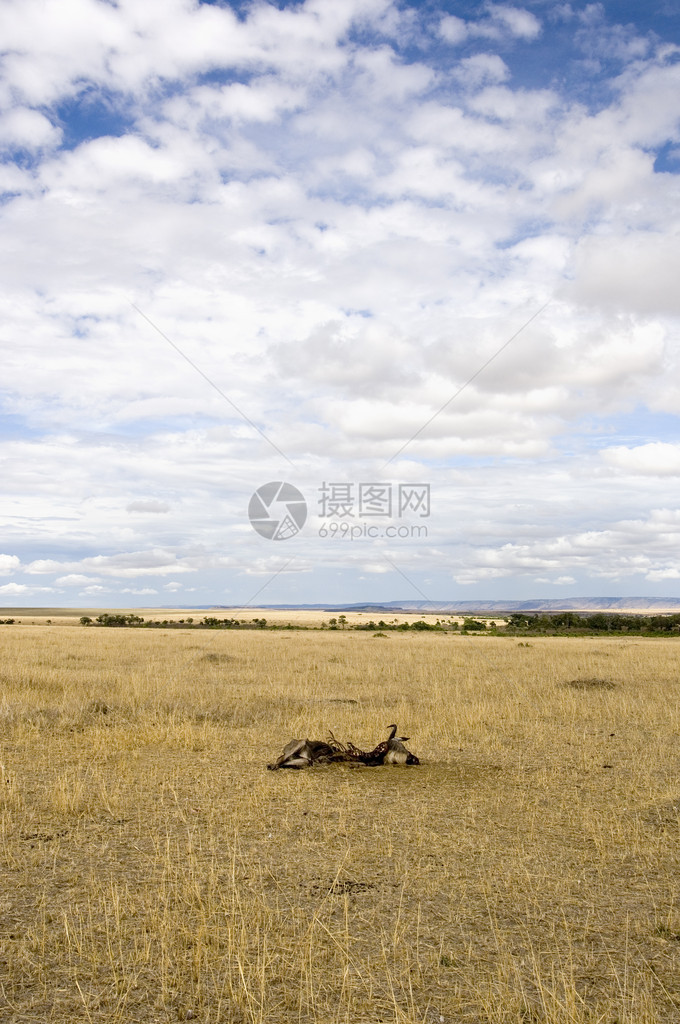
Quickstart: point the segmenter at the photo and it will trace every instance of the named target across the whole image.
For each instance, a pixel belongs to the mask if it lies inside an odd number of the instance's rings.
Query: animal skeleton
[[[418,758],[405,748],[404,743],[409,737],[396,737],[397,724],[389,726],[390,732],[387,740],[381,742],[372,751],[362,751],[350,742],[342,743],[330,732],[328,742],[305,739],[293,739],[284,748],[277,760],[266,766],[271,770],[282,768],[303,768],[322,763],[349,763],[376,766],[387,764],[399,764],[416,765],[420,763]]]

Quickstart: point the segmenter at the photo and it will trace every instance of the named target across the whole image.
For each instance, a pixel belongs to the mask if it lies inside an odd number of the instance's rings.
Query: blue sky
[[[680,2],[395,3],[390,0],[308,0],[304,4],[198,3],[193,0],[7,0],[0,11],[0,188],[3,244],[1,438],[3,488],[0,599],[6,605],[123,606],[544,597],[680,595],[680,397],[677,268],[680,264]],[[254,531],[247,516],[251,494],[268,481],[288,481],[302,492],[309,512],[301,532],[271,541]],[[399,495],[429,487],[429,512],[399,505]],[[320,503],[323,485],[347,489],[333,516]],[[360,505],[371,484],[393,505]],[[271,507],[274,520],[285,518],[284,501]]]

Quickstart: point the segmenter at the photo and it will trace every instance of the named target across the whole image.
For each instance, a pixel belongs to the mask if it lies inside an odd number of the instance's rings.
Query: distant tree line
[[[680,614],[662,615],[641,615],[599,612],[591,614],[580,615],[574,612],[563,612],[554,614],[538,614],[514,613],[509,617],[505,632],[559,635],[603,633],[624,634],[680,634]]]
[[[207,616],[197,623],[192,617],[178,620],[147,620],[133,613],[128,614],[120,613],[102,613],[94,619],[86,615],[80,617],[80,625],[89,626],[96,625],[109,627],[158,628],[231,629],[262,629],[267,628],[267,620],[263,618],[257,618],[250,620],[238,620],[234,618],[221,619]],[[294,628],[290,626],[279,628]]]
[[[419,620],[412,622],[400,622],[387,623],[383,620],[363,622],[348,627],[360,631],[372,631],[377,629],[404,632],[409,630],[419,632],[426,631],[445,632],[462,630],[460,632],[475,631],[483,631],[487,629],[487,623],[481,620],[465,618],[461,627],[458,622],[453,620],[438,620],[434,623],[429,623],[423,620]],[[335,620],[330,619],[330,629],[335,628]],[[491,629],[496,629],[496,622],[489,623]]]
[[[512,613],[504,626],[498,627],[496,622],[468,617],[460,624],[452,619],[438,620],[434,623],[421,620],[410,622],[371,620],[350,624],[344,614],[317,625],[270,623],[264,618],[242,619],[205,616],[198,622],[193,617],[177,620],[147,620],[133,613],[102,613],[94,619],[86,615],[80,617],[80,623],[85,626],[185,629],[351,630],[357,631],[434,632],[486,633],[492,635],[589,635],[606,633],[620,635],[680,635],[680,614],[660,615],[642,615],[599,612],[585,615],[570,611],[558,613]],[[14,620],[3,620],[9,624]]]
[[[206,616],[198,622],[191,617],[178,620],[147,620],[134,613],[102,613],[94,619],[89,615],[80,616],[80,623],[85,626],[125,627],[140,628],[227,629],[311,630],[316,629],[374,631],[379,629],[403,632],[410,631],[420,632],[425,631],[443,632],[448,631],[484,631],[487,627],[484,621],[467,618],[460,627],[457,621],[449,620],[432,623],[421,620],[410,622],[395,622],[387,623],[381,619],[377,623],[373,620],[354,624],[348,623],[345,615],[341,615],[317,626],[300,624],[268,623],[265,618],[244,619],[228,618],[221,619],[213,616]],[[490,627],[495,628],[496,623],[492,622]]]

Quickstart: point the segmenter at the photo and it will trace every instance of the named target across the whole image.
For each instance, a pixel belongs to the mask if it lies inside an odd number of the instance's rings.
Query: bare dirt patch
[[[578,678],[567,681],[564,685],[576,690],[586,691],[599,690],[614,690],[619,684],[615,681],[608,678],[592,677],[586,678]],[[592,652],[602,656],[602,652]]]

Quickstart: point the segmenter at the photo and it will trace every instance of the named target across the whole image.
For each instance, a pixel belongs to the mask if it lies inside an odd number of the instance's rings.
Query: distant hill
[[[468,601],[397,601],[382,603],[362,603],[338,605],[323,604],[273,605],[259,605],[260,608],[285,611],[302,610],[314,610],[337,613],[350,612],[363,612],[375,615],[383,613],[447,614],[485,612],[500,614],[504,612],[547,612],[576,611],[593,612],[604,611],[638,613],[680,612],[680,598],[628,597],[576,597],[557,599],[532,599],[521,601],[476,600]]]

